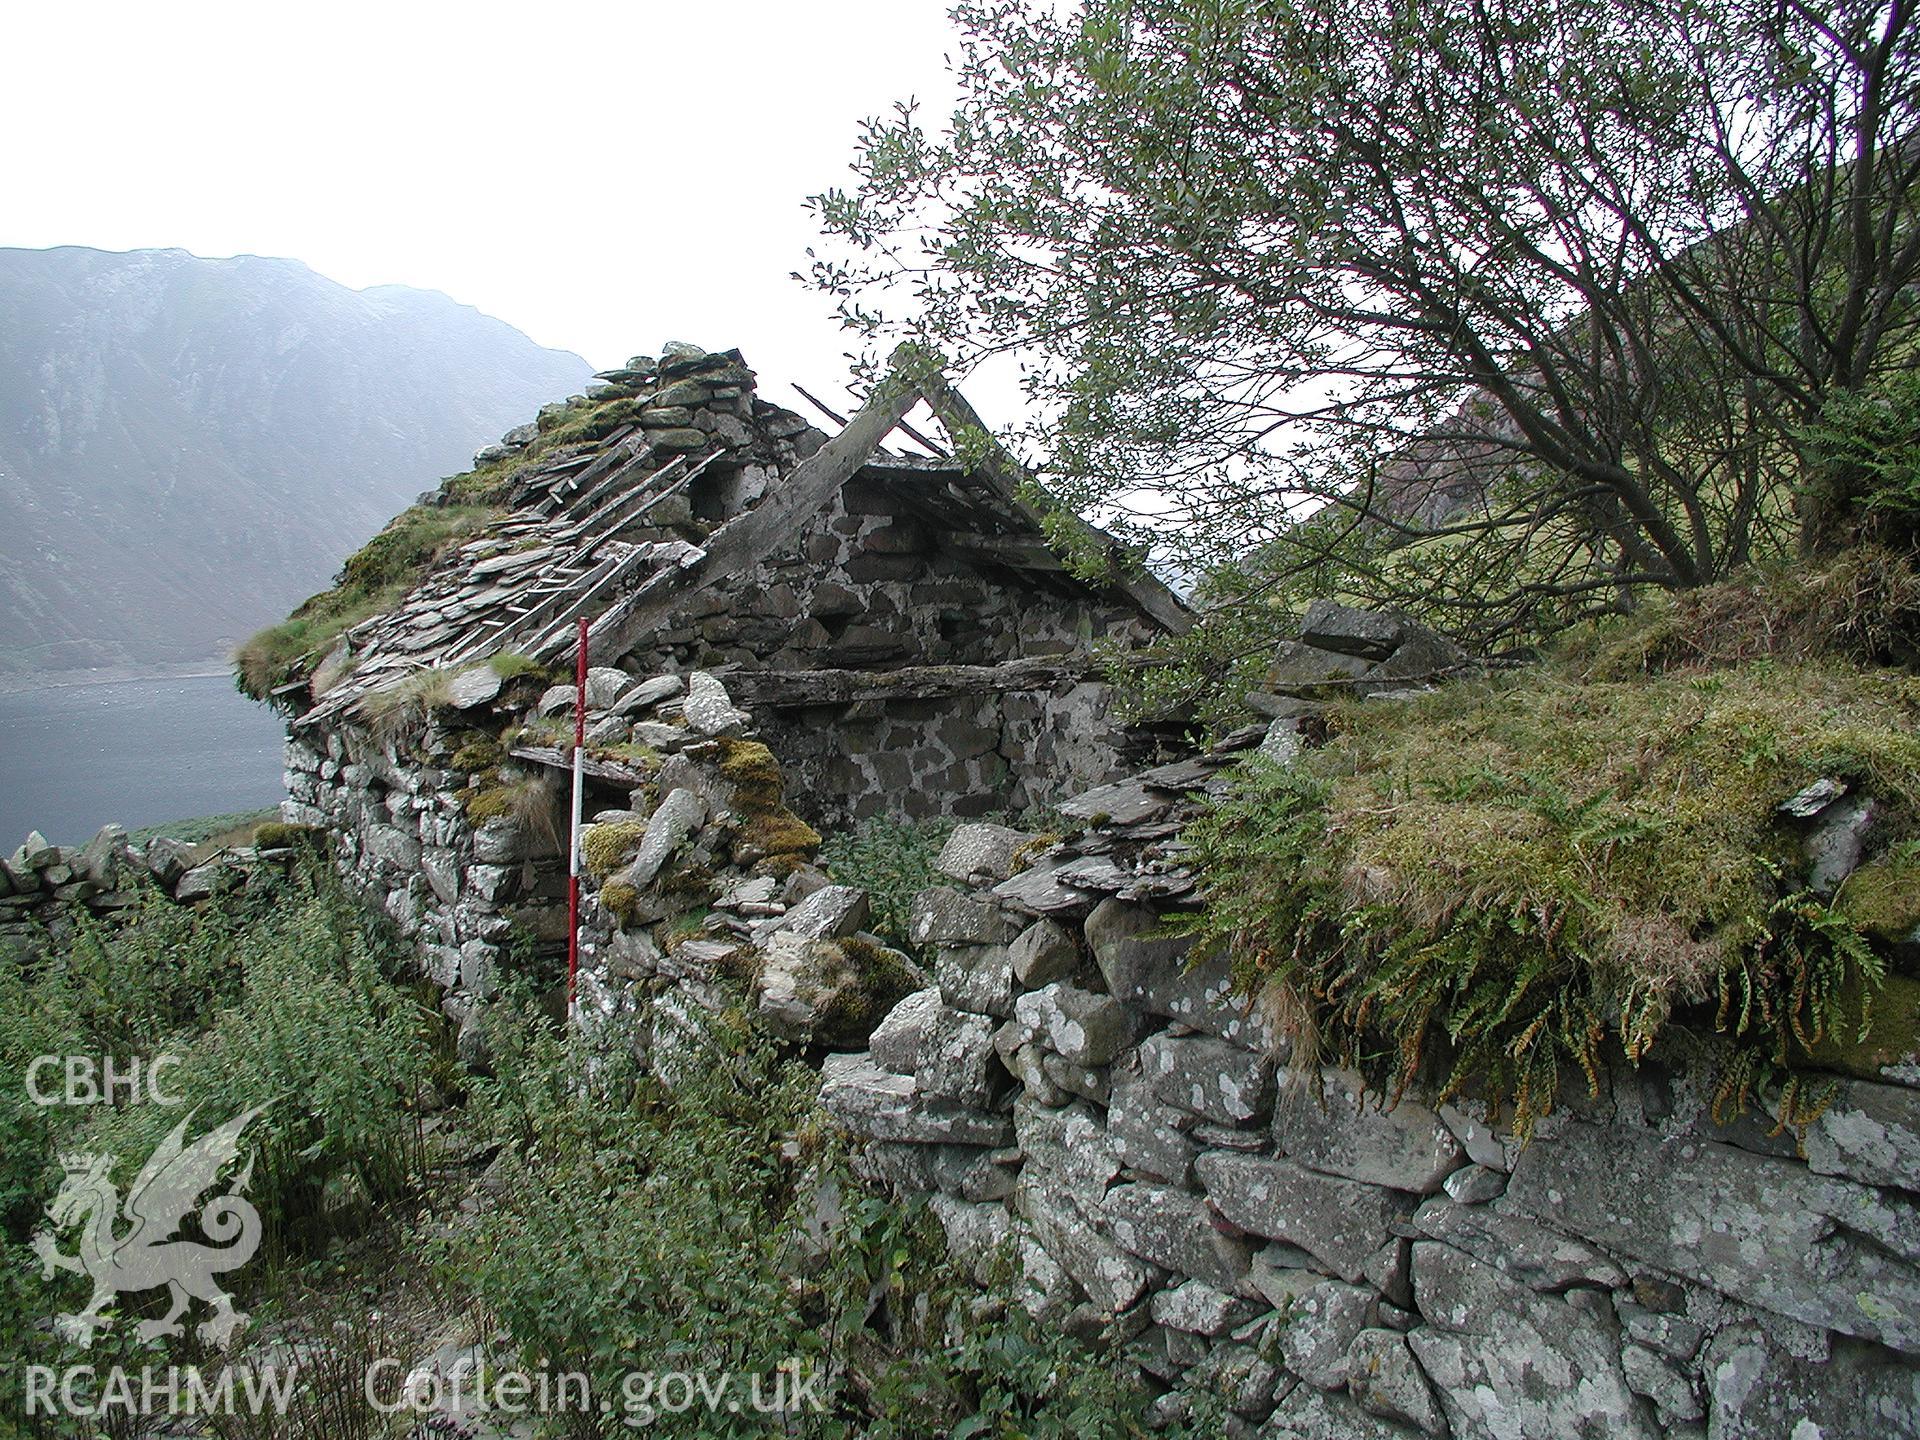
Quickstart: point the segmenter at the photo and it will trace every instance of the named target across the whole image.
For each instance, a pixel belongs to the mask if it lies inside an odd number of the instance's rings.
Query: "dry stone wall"
[[[1799,1152],[1762,1117],[1716,1125],[1697,1073],[1652,1063],[1606,1076],[1601,1097],[1548,1120],[1525,1148],[1464,1106],[1387,1105],[1349,1072],[1292,1064],[1286,1043],[1236,996],[1220,963],[1191,965],[1162,908],[1053,878],[1039,890],[1012,863],[1027,838],[982,825],[957,831],[940,865],[953,882],[919,897],[913,930],[932,955],[935,979],[886,1016],[866,1052],[828,1057],[823,1104],[866,1145],[864,1165],[899,1190],[928,1193],[955,1251],[986,1270],[1010,1248],[1028,1308],[1075,1333],[1120,1342],[1134,1365],[1166,1389],[1161,1414],[1182,1412],[1194,1391],[1227,1396],[1236,1417],[1227,1434],[1281,1437],[1710,1437],[1714,1440],[1920,1435],[1920,1090],[1896,1067],[1881,1082],[1845,1078]]]
[[[1463,667],[1465,660],[1415,629],[1321,608],[1262,702],[1278,714],[1207,753],[1093,789],[1061,807],[1084,830],[1056,844],[996,824],[963,825],[939,860],[946,881],[916,899],[909,957],[868,929],[868,898],[811,863],[818,835],[788,808],[792,783],[720,677],[594,671],[585,695],[591,731],[656,757],[637,768],[600,767],[592,804],[579,1014],[586,1025],[625,1012],[663,1079],[709,1013],[745,1006],[775,1033],[822,1056],[822,1106],[855,1139],[858,1170],[876,1185],[927,1197],[954,1250],[985,1284],[1008,1273],[1032,1313],[1087,1341],[1114,1344],[1160,1394],[1155,1413],[1172,1420],[1206,1396],[1232,1411],[1222,1434],[1278,1440],[1542,1440],[1620,1435],[1645,1440],[1874,1440],[1920,1433],[1920,1057],[1894,1056],[1874,1075],[1835,1076],[1832,1100],[1800,1142],[1763,1114],[1717,1123],[1700,1066],[1658,1052],[1542,1123],[1526,1146],[1467,1106],[1386,1105],[1351,1073],[1305,1063],[1215,961],[1197,965],[1168,922],[1196,898],[1179,835],[1193,806],[1244,753],[1295,754],[1319,693],[1338,686],[1386,699]],[[443,719],[409,750],[350,729],[297,758],[291,819],[317,812],[344,832],[343,862],[421,934],[471,1061],[486,1062],[470,1017],[487,996],[503,938],[533,914],[557,919],[561,864],[524,815],[472,824],[472,780],[449,779],[462,721]],[[575,698],[564,685],[535,696],[506,689],[476,705],[523,717],[565,719]],[[509,773],[558,776],[561,749],[510,749]]]
[[[58,846],[35,830],[11,854],[0,854],[0,948],[32,953],[65,942],[80,914],[111,921],[138,907],[146,896],[156,893],[180,904],[195,904],[221,892],[243,887],[256,867],[291,857],[292,850],[227,847],[213,850],[161,836],[136,846],[121,825],[106,825],[84,846]]]
[[[911,928],[934,978],[880,1021],[865,1051],[827,1057],[822,1104],[861,1144],[861,1164],[875,1181],[928,1196],[954,1250],[985,1278],[1010,1260],[1022,1300],[1040,1318],[1120,1349],[1161,1394],[1163,1419],[1187,1412],[1198,1394],[1226,1400],[1226,1434],[1290,1440],[1499,1440],[1592,1437],[1831,1440],[1920,1435],[1920,1056],[1886,1055],[1864,1074],[1832,1076],[1831,1102],[1801,1140],[1762,1112],[1720,1124],[1711,1105],[1712,1058],[1657,1051],[1542,1122],[1526,1146],[1468,1105],[1390,1104],[1352,1073],[1313,1064],[1237,991],[1223,962],[1195,963],[1176,921],[1197,893],[1180,841],[1181,826],[1234,760],[1255,749],[1285,764],[1300,748],[1322,697],[1339,690],[1384,702],[1473,668],[1467,657],[1405,621],[1318,604],[1249,705],[1276,716],[1202,755],[1087,792],[1061,807],[1085,831],[1053,845],[992,824],[961,827],[939,860],[948,882],[918,897]],[[1814,879],[1849,831],[1846,804],[1812,792],[1788,801],[1805,809]]]

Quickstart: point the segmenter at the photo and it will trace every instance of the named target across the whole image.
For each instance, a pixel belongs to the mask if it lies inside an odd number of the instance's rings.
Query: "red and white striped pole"
[[[586,710],[588,621],[583,615],[578,622],[575,711],[575,731],[573,755],[568,892],[569,929],[568,956],[567,1015],[570,1023],[575,1015],[579,950],[579,908],[584,777],[583,766]]]

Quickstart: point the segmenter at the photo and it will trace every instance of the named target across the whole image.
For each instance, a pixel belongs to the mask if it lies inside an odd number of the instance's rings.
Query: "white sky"
[[[39,248],[71,243],[112,250],[177,246],[207,257],[247,253],[292,257],[355,289],[388,282],[440,290],[605,368],[672,338],[743,350],[771,400],[795,404],[784,381],[839,397],[848,345],[825,300],[789,277],[817,236],[803,196],[847,181],[859,120],[916,95],[934,119],[951,108],[943,57],[953,38],[942,0],[730,0],[601,0],[567,5],[431,0],[212,3],[208,0],[34,4],[0,0],[0,131],[10,137],[0,245]]]

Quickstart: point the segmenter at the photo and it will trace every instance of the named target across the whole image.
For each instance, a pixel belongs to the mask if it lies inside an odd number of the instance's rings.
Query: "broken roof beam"
[[[948,532],[939,536],[939,543],[945,548],[969,560],[1026,571],[1059,572],[1066,568],[1040,535],[992,535]]]
[[[969,430],[978,431],[986,440],[986,451],[971,473],[985,478],[998,497],[1034,526],[1044,529],[1044,516],[1020,497],[1020,488],[1031,480],[1017,460],[1002,446],[967,400],[940,372],[927,373],[921,382],[930,407],[948,432],[956,450],[964,448],[961,436]],[[1106,551],[1108,559],[1106,582],[1122,592],[1170,633],[1183,634],[1195,624],[1193,612],[1171,589],[1145,569],[1135,556],[1112,536],[1081,518],[1075,522]]]
[[[1087,659],[1034,658],[993,665],[947,665],[913,666],[890,670],[823,669],[729,672],[724,679],[730,693],[747,705],[779,709],[846,705],[866,701],[915,701],[964,694],[997,693],[1051,689],[1063,681],[1075,682],[1102,674],[1102,666]]]
[[[709,538],[704,558],[685,573],[682,584],[661,587],[645,586],[629,595],[604,614],[590,634],[589,655],[592,664],[609,664],[661,626],[684,601],[689,586],[708,586],[747,570],[771,556],[861,468],[922,394],[918,387],[901,379],[896,372],[880,383],[848,426],[802,463],[759,504],[726,524]]]
[[[594,755],[589,751],[582,751],[581,769],[588,778],[632,789],[642,788],[650,783],[650,775],[643,769]],[[570,772],[573,762],[571,745],[566,747],[544,746],[515,746],[507,752],[512,759]]]

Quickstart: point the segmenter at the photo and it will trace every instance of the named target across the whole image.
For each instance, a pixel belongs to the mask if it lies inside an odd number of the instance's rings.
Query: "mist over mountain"
[[[543,348],[511,326],[438,293],[391,285],[353,292],[295,261],[247,256],[209,261],[176,249],[118,254],[74,247],[40,251],[0,248],[0,608],[7,616],[0,679],[102,666],[145,667],[212,659],[328,582],[340,561],[424,487],[467,466],[475,449],[583,383],[592,368],[579,355]]]

